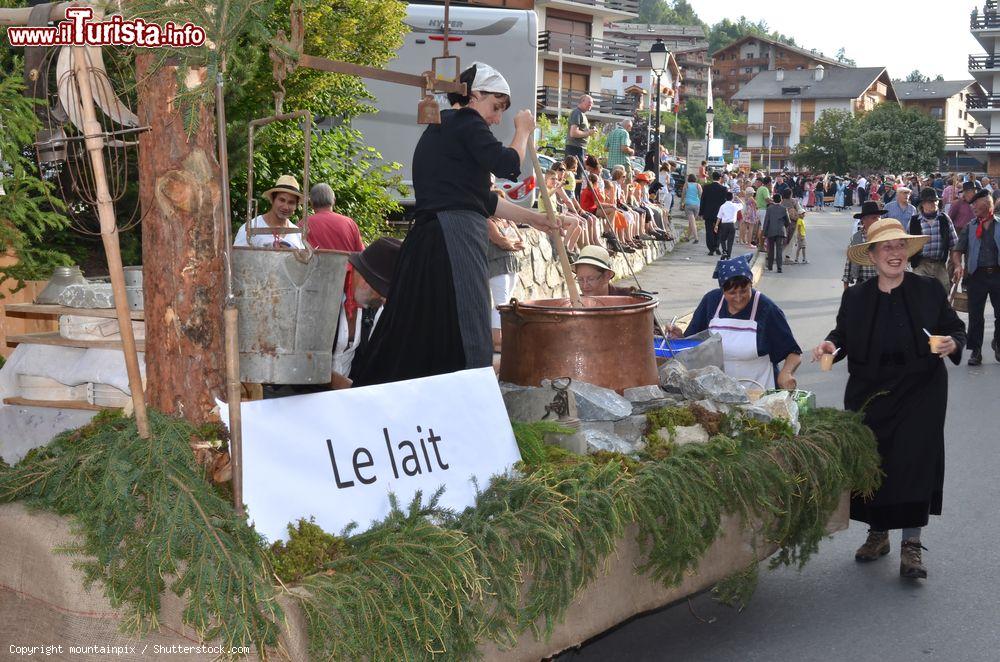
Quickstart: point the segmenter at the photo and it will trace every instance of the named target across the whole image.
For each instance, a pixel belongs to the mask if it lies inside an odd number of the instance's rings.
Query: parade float
[[[558,261],[570,297],[557,305],[526,301],[507,316],[533,314],[598,326],[600,334],[615,334],[623,316],[635,338],[636,362],[608,360],[589,366],[547,344],[547,364],[518,352],[514,335],[503,357],[511,383],[475,375],[490,411],[454,412],[463,422],[462,443],[510,438],[512,461],[473,484],[468,501],[456,508],[447,488],[382,494],[381,514],[337,529],[307,510],[285,517],[277,534],[265,506],[297,487],[278,478],[287,467],[259,462],[261,433],[278,449],[297,438],[258,430],[262,403],[240,404],[239,382],[286,380],[288,360],[276,347],[263,348],[252,314],[237,262],[218,232],[219,260],[205,260],[226,276],[212,300],[225,320],[225,337],[205,341],[226,379],[215,384],[226,397],[214,422],[185,420],[183,406],[164,413],[143,404],[138,345],[128,340],[136,314],[128,309],[113,217],[101,217],[115,307],[102,308],[105,319],[117,318],[133,405],[105,412],[0,466],[0,613],[6,640],[64,645],[67,655],[113,653],[124,659],[288,658],[293,659],[537,659],[583,642],[622,621],[711,587],[726,603],[743,604],[751,597],[759,561],[802,567],[828,533],[846,527],[845,495],[876,489],[880,466],[873,436],[856,414],[817,407],[805,397],[776,392],[755,400],[707,358],[697,365],[676,358],[655,363],[649,297],[616,306],[579,300],[561,241],[535,237]],[[428,92],[447,84],[431,76],[402,79],[392,73],[302,55],[302,13],[292,13],[292,38],[284,43],[306,67],[400,80]],[[385,429],[388,463],[378,470],[383,475],[448,469],[430,428],[409,457],[394,455]],[[326,440],[338,490],[374,481],[372,453],[338,456]],[[205,183],[177,177],[179,186],[158,203],[176,217],[197,217],[205,207],[175,193]],[[279,260],[293,285],[301,286],[316,257],[275,250],[267,259]],[[80,152],[99,181],[105,168],[96,158],[109,131],[78,131]],[[169,306],[172,315],[147,315],[147,341],[170,336],[184,311]],[[227,184],[212,194],[224,211],[215,215],[229,221]],[[223,183],[228,181],[225,140],[217,146]],[[421,410],[423,392],[392,406]],[[216,126],[225,133],[220,76]],[[333,508],[350,513],[349,499],[337,495]],[[92,79],[76,60],[76,85]],[[147,378],[155,381],[158,369],[145,353]],[[298,398],[351,398],[350,392]],[[341,263],[326,278],[343,279]],[[275,73],[289,62],[277,54]],[[183,167],[200,171],[197,158]]]

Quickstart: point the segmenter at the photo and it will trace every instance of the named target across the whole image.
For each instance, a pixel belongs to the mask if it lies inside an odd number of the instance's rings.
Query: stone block
[[[67,286],[60,294],[58,300],[60,305],[73,308],[110,309],[114,307],[112,287],[109,283],[88,283],[86,284],[75,284]]]
[[[598,430],[584,428],[581,432],[586,440],[588,452],[592,453],[600,451],[615,452],[626,454],[630,454],[636,451],[633,444],[629,444],[625,439],[613,433],[609,433]]]
[[[675,432],[673,438],[673,442],[677,445],[683,445],[691,443],[707,443],[709,440],[709,434],[702,426],[697,424],[690,426],[679,426],[675,427]]]
[[[538,247],[543,260],[548,261],[553,260],[554,252],[554,248],[549,236],[539,233]]]
[[[573,379],[570,385],[570,391],[574,394],[579,418],[583,421],[614,421],[622,419],[632,414],[632,404],[613,390]],[[543,381],[543,387],[547,382]]]
[[[750,402],[745,390],[737,380],[725,374],[722,370],[715,366],[710,366],[700,369],[687,371],[681,381],[680,386],[681,391],[685,397],[691,400],[698,400],[709,399],[719,403],[732,404],[745,404]]]
[[[552,403],[556,395],[553,389],[546,387],[517,387],[506,390],[501,389],[502,396],[507,410],[508,416],[512,421],[531,422],[542,420],[546,417],[547,413],[545,408]],[[555,419],[555,415],[550,415],[550,419]],[[574,397],[571,392],[568,397]]]
[[[613,432],[627,441],[634,444],[642,441],[648,424],[647,416],[641,415],[632,415],[613,423]]]
[[[769,413],[772,417],[784,419],[790,423],[795,434],[798,434],[800,429],[798,403],[790,391],[779,391],[761,397],[754,405]]]
[[[586,437],[580,429],[571,434],[566,435],[558,434],[551,434],[545,435],[544,439],[545,443],[558,446],[570,452],[580,455],[586,454],[588,449]]]

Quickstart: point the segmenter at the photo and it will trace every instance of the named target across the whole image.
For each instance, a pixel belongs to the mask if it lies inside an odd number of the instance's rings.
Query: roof
[[[605,28],[605,32],[619,32],[633,34],[649,33],[651,35],[668,35],[705,37],[705,33],[702,26],[663,24],[631,23],[610,23]]]
[[[766,36],[754,35],[748,35],[712,53],[713,57],[719,53],[726,51],[749,40],[754,39],[788,50],[810,58],[824,64],[840,68],[846,68],[848,65],[811,50],[791,45]]]
[[[900,101],[914,100],[947,99],[964,90],[975,82],[974,80],[958,80],[952,81],[910,82],[894,82],[893,86]]]
[[[636,68],[641,69],[651,69],[651,63],[649,53],[648,51],[639,51],[637,57]],[[681,72],[680,67],[673,53],[669,53],[668,62],[668,67],[671,71],[674,79],[678,78]]]
[[[732,98],[736,100],[751,100],[788,98],[811,99],[855,99],[861,96],[871,85],[877,79],[884,75],[888,82],[888,78],[885,67],[871,67],[867,68],[846,68],[824,69],[824,77],[820,82],[815,79],[816,69],[784,70],[784,79],[778,82],[776,69],[761,72],[740,89]],[[801,91],[796,95],[783,94],[783,88],[798,87]],[[894,91],[894,86],[890,84],[890,92]],[[888,96],[893,99],[893,93]]]

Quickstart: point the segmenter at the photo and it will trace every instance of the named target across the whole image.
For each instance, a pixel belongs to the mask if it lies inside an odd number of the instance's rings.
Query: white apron
[[[755,293],[750,319],[746,320],[718,317],[726,298],[721,299],[714,316],[709,323],[709,330],[720,336],[722,342],[725,374],[739,380],[751,380],[758,383],[766,390],[775,388],[773,368],[769,356],[758,356],[757,341],[757,323],[755,319],[760,295],[759,291]]]

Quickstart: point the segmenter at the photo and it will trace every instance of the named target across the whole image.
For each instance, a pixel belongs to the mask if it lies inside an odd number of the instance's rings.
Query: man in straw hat
[[[958,242],[957,234],[949,216],[939,209],[939,195],[934,187],[926,187],[921,190],[918,213],[910,219],[908,229],[911,235],[926,235],[930,238],[921,251],[909,259],[915,273],[936,278],[946,290],[951,289],[951,278],[949,268],[949,260],[951,260],[951,250]]]
[[[906,271],[908,258],[920,251],[930,238],[908,234],[896,219],[879,219],[868,228],[866,241],[849,247],[848,258],[859,265],[873,265],[878,276],[844,291],[834,330],[813,351],[814,362],[830,354],[837,361],[847,358],[849,375],[844,398],[845,410],[863,412],[863,420],[877,438],[884,478],[874,496],[851,495],[851,518],[869,524],[868,538],[855,554],[857,562],[875,561],[890,552],[888,530],[902,529],[900,575],[909,578],[927,578],[927,570],[922,561],[921,528],[928,523],[929,515],[941,515],[944,468],[944,425],[947,402],[947,371],[941,358],[945,357],[958,365],[966,338],[964,325],[948,304],[945,289],[933,279]]]
[[[991,346],[994,351],[996,360],[1000,363],[1000,346],[997,333],[1000,328],[1000,268],[998,260],[998,248],[1000,244],[1000,228],[994,216],[994,204],[991,192],[982,189],[973,196],[972,205],[975,218],[962,229],[952,253],[955,270],[955,281],[960,282],[966,273],[964,282],[968,296],[969,329],[968,346],[972,353],[968,360],[968,366],[979,366],[982,362],[981,352],[984,334],[986,300],[988,296],[994,309],[994,336]],[[961,263],[964,256],[964,269]]]
[[[265,191],[261,196],[271,203],[270,209],[250,221],[248,226],[256,232],[248,233],[246,222],[238,229],[233,246],[251,246],[265,248],[292,248],[303,249],[304,245],[301,234],[297,233],[274,232],[274,230],[297,229],[296,225],[289,220],[302,203],[304,196],[295,177],[288,175],[281,175],[273,187]],[[272,230],[272,232],[259,233],[260,230]]]

